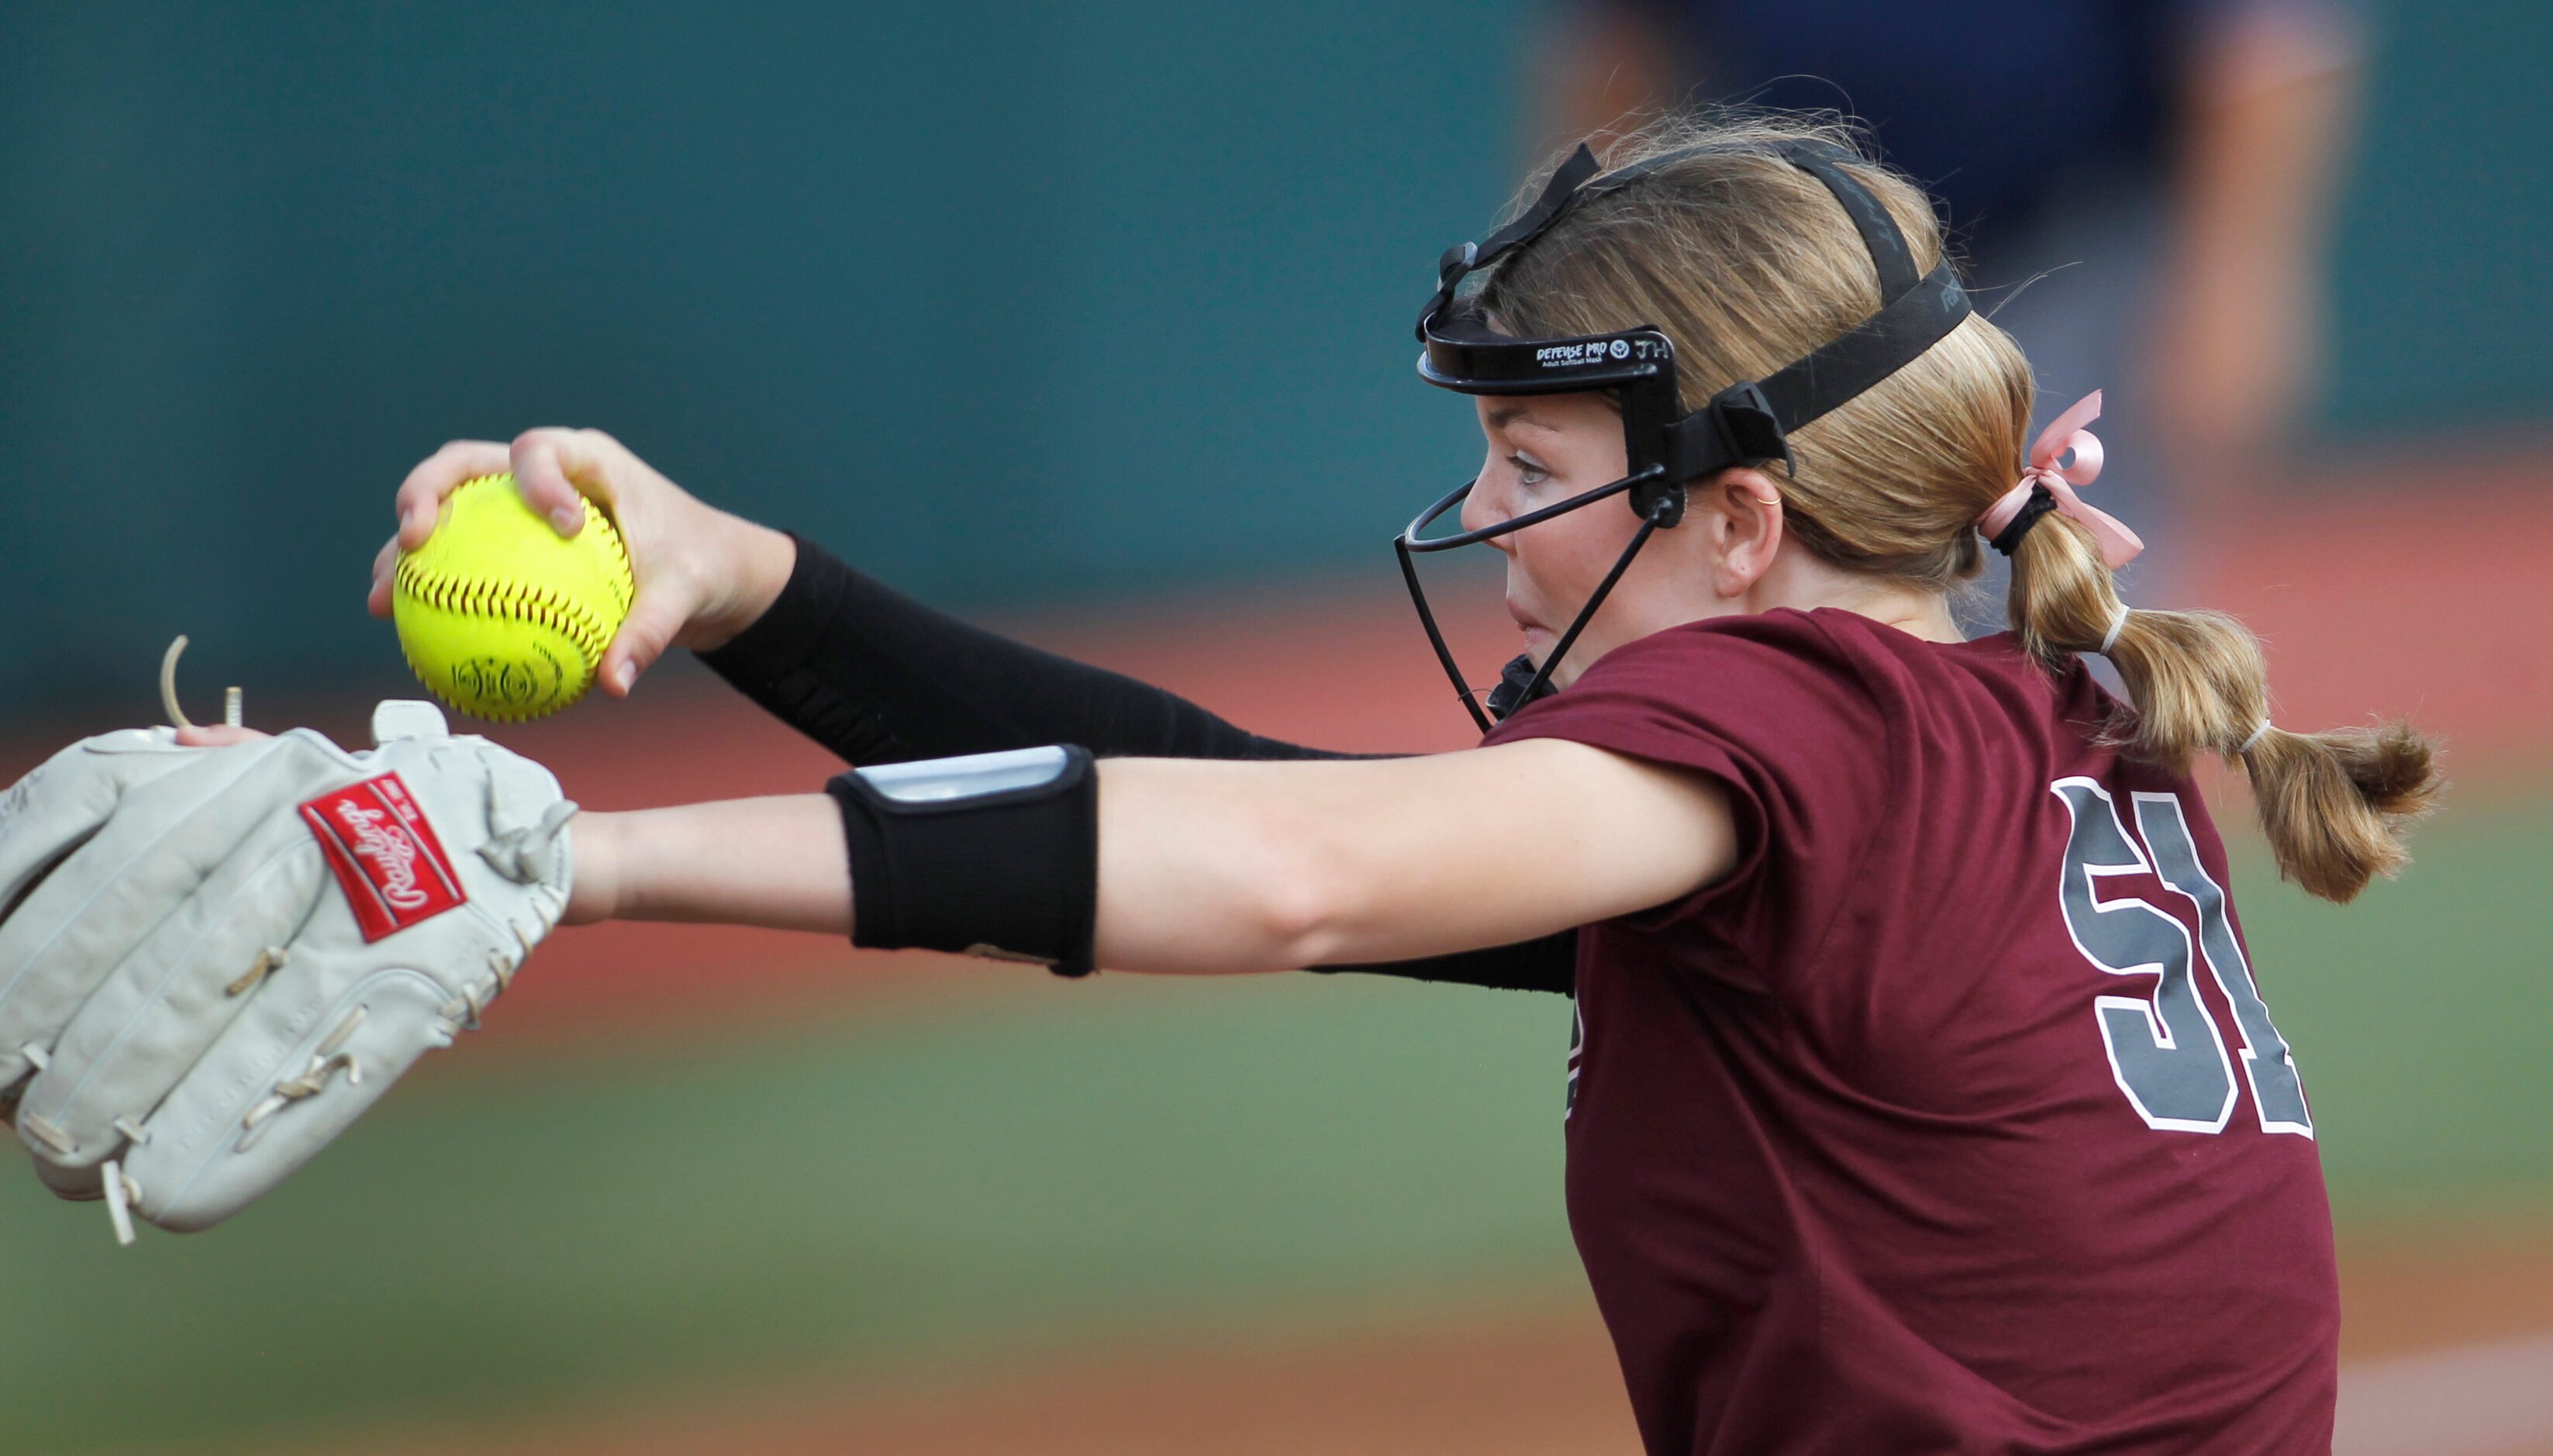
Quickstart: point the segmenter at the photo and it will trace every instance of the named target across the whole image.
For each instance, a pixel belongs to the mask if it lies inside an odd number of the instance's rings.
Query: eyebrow
[[[1545,422],[1533,417],[1530,404],[1519,403],[1495,406],[1487,411],[1486,418],[1493,428],[1502,429],[1519,420],[1549,428]]]

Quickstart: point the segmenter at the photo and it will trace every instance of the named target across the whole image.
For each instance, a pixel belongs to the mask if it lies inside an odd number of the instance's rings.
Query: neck
[[[1851,612],[1925,640],[1946,642],[1964,640],[1950,614],[1946,594],[1914,583],[1840,570],[1801,552],[1787,551],[1747,595],[1741,610],[1756,613],[1786,607],[1803,611],[1831,608]]]

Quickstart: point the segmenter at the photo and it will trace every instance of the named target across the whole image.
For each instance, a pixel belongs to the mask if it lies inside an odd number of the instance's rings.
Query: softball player
[[[1427,381],[1477,397],[1486,462],[1401,536],[1402,560],[1477,541],[1500,550],[1523,652],[1485,706],[1477,750],[1359,761],[1255,736],[1166,693],[957,624],[798,540],[712,510],[595,432],[552,430],[441,450],[399,492],[400,545],[423,540],[440,496],[468,477],[512,468],[533,504],[572,530],[590,499],[612,510],[633,551],[641,594],[604,672],[617,693],[668,646],[691,646],[749,697],[860,765],[816,795],[575,818],[567,920],[701,919],[848,932],[856,943],[1168,973],[1349,967],[1576,996],[1568,1120],[1568,1212],[1649,1451],[2325,1451],[2331,1436],[2338,1310],[2329,1215],[2298,1067],[2260,995],[2234,914],[2224,850],[2188,769],[2205,752],[2246,769],[2281,871],[2335,900],[2402,861],[2393,833],[2433,792],[2428,747],[2405,728],[2312,735],[2269,724],[2259,650],[2228,618],[2127,609],[2111,585],[2137,538],[2075,494],[2100,467],[2089,399],[2033,443],[2029,367],[1961,293],[1925,195],[1828,131],[1778,120],[1644,134],[1562,165],[1535,202],[1486,243],[1449,250],[1418,329]],[[1991,548],[2011,557],[2010,632],[1961,641],[1947,600]],[[2112,661],[2135,702],[2113,700],[2080,659]],[[1421,534],[1459,507],[1462,531]]]

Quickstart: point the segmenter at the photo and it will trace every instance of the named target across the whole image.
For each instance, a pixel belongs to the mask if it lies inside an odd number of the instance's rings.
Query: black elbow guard
[[[1097,862],[1097,779],[1090,752],[1077,746],[1056,746],[875,766],[838,775],[826,786],[842,814],[853,891],[853,945],[879,949],[925,949],[1047,964],[1060,975],[1083,976],[1093,968]]]

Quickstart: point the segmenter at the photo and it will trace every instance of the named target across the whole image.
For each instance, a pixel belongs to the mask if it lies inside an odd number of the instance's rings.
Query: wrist
[[[850,918],[848,862],[840,812],[827,795],[815,794],[689,805],[612,814],[582,814],[570,822],[578,862],[565,923],[590,924],[602,920],[739,924],[847,935]]]
[[[765,615],[786,586],[796,565],[796,542],[787,534],[735,516],[722,514],[717,522],[724,539],[719,596],[711,608],[695,617],[685,635],[685,644],[703,652],[724,646]]]
[[[573,868],[569,898],[561,919],[563,925],[589,925],[612,919],[617,915],[622,887],[623,859],[619,832],[619,816],[581,811],[568,823]]]

